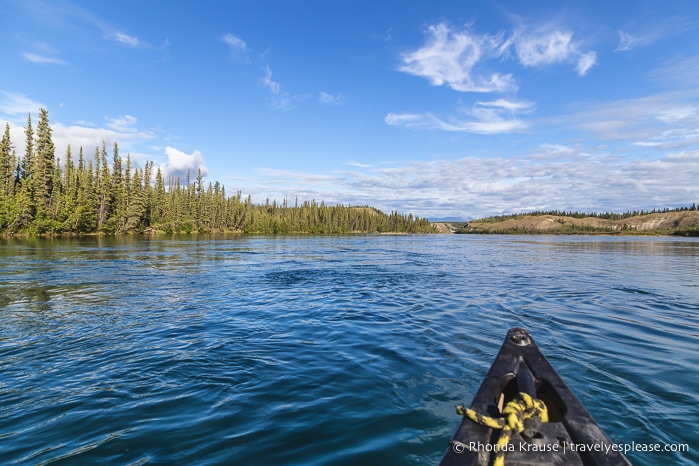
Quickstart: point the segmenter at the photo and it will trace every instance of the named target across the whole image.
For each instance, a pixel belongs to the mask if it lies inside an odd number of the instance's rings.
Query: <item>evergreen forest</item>
[[[123,159],[115,142],[110,155],[105,143],[95,148],[93,154],[84,154],[82,146],[75,155],[69,145],[62,159],[56,156],[47,110],[40,108],[38,125],[33,129],[30,113],[27,120],[24,157],[18,157],[7,124],[0,145],[0,235],[87,234],[94,233],[117,234],[155,232],[177,233],[218,232],[263,233],[267,234],[306,233],[324,234],[366,232],[426,233],[434,231],[428,220],[394,212],[387,214],[368,206],[327,205],[323,202],[308,201],[290,206],[286,200],[253,204],[250,196],[244,199],[240,191],[231,196],[227,194],[224,186],[218,182],[205,182],[200,170],[193,179],[188,175],[185,180],[170,175],[166,181],[162,172],[150,161],[141,167],[133,165],[129,154]]]
[[[477,220],[478,222],[487,223],[495,223],[513,219],[517,220],[529,216],[552,216],[567,217],[579,219],[588,218],[595,218],[607,220],[621,220],[633,217],[661,213],[683,212],[696,211],[698,208],[695,202],[690,206],[684,206],[671,208],[667,207],[661,209],[655,208],[651,210],[630,210],[624,213],[604,212],[586,212],[558,210],[537,210],[528,212],[498,215]]]

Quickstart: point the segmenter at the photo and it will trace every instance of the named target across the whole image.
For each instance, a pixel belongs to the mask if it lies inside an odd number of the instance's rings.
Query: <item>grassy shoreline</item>
[[[659,212],[630,216],[614,220],[597,217],[577,217],[561,215],[520,215],[514,216],[482,219],[469,222],[446,224],[442,231],[447,231],[459,234],[511,234],[534,235],[550,234],[559,235],[603,235],[626,236],[674,236],[699,237],[699,211],[686,211]]]

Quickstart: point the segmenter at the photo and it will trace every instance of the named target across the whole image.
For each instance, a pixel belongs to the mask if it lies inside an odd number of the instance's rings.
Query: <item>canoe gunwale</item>
[[[608,465],[631,465],[624,455],[610,448],[613,443],[607,436],[543,355],[527,330],[520,328],[511,328],[500,350],[476,394],[470,408],[480,414],[497,418],[502,417],[501,410],[503,405],[520,391],[546,402],[550,418],[548,423],[537,426],[535,433],[528,430],[513,438],[512,443],[518,446],[511,452],[506,453],[504,465],[547,464],[577,464],[585,466]],[[486,447],[497,442],[500,431],[475,423],[465,416],[452,439],[450,445],[441,462],[441,466],[464,465],[491,465],[496,453]],[[571,452],[571,445],[599,445],[600,451]],[[533,443],[540,445],[547,445],[549,449],[556,448],[557,452],[549,451],[521,452]],[[473,449],[474,442],[479,448]]]

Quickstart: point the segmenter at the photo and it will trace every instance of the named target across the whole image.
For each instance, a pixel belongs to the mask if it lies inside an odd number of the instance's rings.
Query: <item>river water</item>
[[[0,240],[0,464],[219,464],[418,465],[438,463],[460,421],[453,406],[470,402],[511,326],[527,327],[543,352],[615,443],[689,445],[689,452],[632,452],[627,455],[634,464],[699,464],[699,240],[689,239],[626,237],[476,236],[449,235],[303,236],[201,236]]]

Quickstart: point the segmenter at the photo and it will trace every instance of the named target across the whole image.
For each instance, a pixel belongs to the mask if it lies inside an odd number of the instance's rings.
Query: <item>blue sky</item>
[[[151,159],[170,175],[203,169],[209,181],[221,181],[230,193],[240,190],[257,202],[282,198],[374,206],[432,218],[449,217],[470,218],[538,209],[609,211],[687,205],[699,201],[699,6],[694,0],[665,2],[613,1],[363,1],[345,2],[321,1],[73,1],[1,0],[0,5],[0,48],[4,66],[0,76],[0,123],[9,122],[18,155],[23,153],[27,112],[37,121],[39,107],[48,109],[58,156],[62,158],[68,143],[91,154],[103,139],[111,147],[114,141],[139,164]]]

